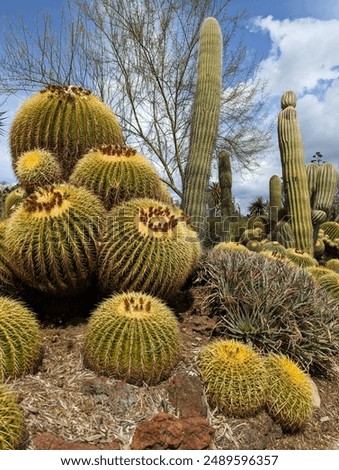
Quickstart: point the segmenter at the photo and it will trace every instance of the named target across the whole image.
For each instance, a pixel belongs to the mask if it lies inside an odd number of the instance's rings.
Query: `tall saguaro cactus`
[[[212,154],[216,143],[220,112],[222,83],[222,34],[219,24],[215,18],[209,17],[203,22],[200,33],[200,39],[198,63],[198,74],[193,111],[188,160],[185,171],[183,199],[182,208],[191,218],[192,225],[198,229],[200,237],[204,237],[204,222],[207,200],[207,192],[211,169]]]
[[[270,219],[272,227],[270,228],[274,229],[278,221],[279,217],[279,212],[281,209],[282,203],[281,199],[282,191],[282,186],[280,177],[277,175],[272,175],[269,181],[269,197]]]
[[[285,197],[288,213],[291,217],[291,222],[295,240],[295,248],[313,255],[313,231],[311,215],[311,208],[302,138],[301,132],[297,117],[296,108],[296,96],[293,91],[288,91],[281,97],[281,104],[282,110],[279,114],[278,121],[278,133]]]

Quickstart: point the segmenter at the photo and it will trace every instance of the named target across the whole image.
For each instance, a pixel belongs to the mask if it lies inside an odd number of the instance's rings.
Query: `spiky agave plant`
[[[339,351],[339,323],[337,303],[322,289],[315,284],[306,270],[295,267],[277,259],[266,258],[260,253],[223,252],[213,250],[202,257],[196,270],[193,282],[199,289],[200,304],[196,304],[197,309],[215,317],[217,321],[213,334],[225,336],[251,344],[264,353],[268,352],[283,353],[299,364],[305,369],[317,373],[325,374],[330,372],[334,361],[334,357]],[[205,294],[200,291],[203,287]]]
[[[133,199],[115,208],[110,212],[104,233],[98,264],[99,287],[103,293],[110,294],[114,292],[130,290],[141,291],[161,297],[169,297],[177,292],[181,288],[196,265],[201,252],[201,246],[196,232],[190,227],[187,216],[178,208],[164,204],[152,199]]]
[[[155,297],[141,293],[132,292],[115,295],[102,302],[92,314],[87,327],[84,349],[84,356],[85,364],[96,371],[112,375],[117,378],[139,385],[145,384],[155,384],[167,377],[179,359],[180,353],[180,346],[178,322],[174,314],[165,304]]]
[[[44,149],[35,149],[23,153],[18,159],[16,163],[16,173],[17,177],[20,182],[22,187],[29,193],[40,187],[57,183],[60,183],[62,179],[62,170],[60,164],[52,153]]]
[[[170,199],[169,193],[165,189],[153,165],[142,155],[132,148],[124,146],[110,145],[104,145],[100,147],[92,150],[83,157],[77,164],[70,178],[70,182],[77,186],[83,186],[90,190],[101,199],[106,209],[110,209],[115,205],[133,198],[142,198],[147,197],[169,203]]]
[[[101,221],[104,215],[104,209],[98,198],[84,188],[77,188],[68,184],[61,184],[40,189],[28,196],[12,216],[8,222],[5,233],[5,243],[8,248],[9,258],[16,273],[27,285],[47,293],[67,294],[85,290],[89,285],[97,263],[97,246],[99,241]]]
[[[266,403],[268,412],[273,419],[281,425],[284,431],[293,432],[299,431],[307,422],[311,418],[313,410],[313,394],[311,382],[308,376],[299,366],[284,355],[269,353],[265,359],[265,366],[267,377],[267,384]]]
[[[124,140],[120,126],[113,112],[97,97],[93,95],[90,91],[78,86],[68,86],[48,85],[38,93],[26,100],[19,110],[13,121],[10,132],[10,147],[14,169],[19,156],[26,151],[42,148],[53,152],[61,164],[65,179],[69,176],[76,162],[88,151],[92,148],[104,144],[124,145]]]
[[[33,312],[20,302],[0,295],[0,382],[9,377],[14,377],[28,373],[33,371],[41,358],[42,350],[42,338],[39,324]]]
[[[200,356],[199,366],[208,397],[211,403],[227,414],[235,416],[247,416],[253,414],[263,407],[265,399],[266,379],[264,364],[259,354],[254,351],[251,347],[235,340],[225,340],[221,339],[210,343],[202,349]]]
[[[1,383],[0,388],[0,450],[17,450],[21,444],[23,433],[23,415],[18,404],[15,393],[7,386]]]

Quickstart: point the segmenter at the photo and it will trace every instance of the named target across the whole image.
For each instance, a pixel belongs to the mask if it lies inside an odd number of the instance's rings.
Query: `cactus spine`
[[[91,151],[83,157],[77,164],[70,178],[70,183],[79,186],[84,186],[98,196],[102,201],[106,209],[109,210],[115,205],[133,198],[139,198],[146,197],[161,200],[166,203],[170,203],[170,197],[164,188],[162,183],[157,173],[151,163],[134,149],[129,147],[110,145],[106,145]]]
[[[206,387],[207,394],[211,403],[227,414],[235,416],[243,416],[250,415],[256,412],[264,405],[266,384],[264,363],[259,355],[249,346],[234,340],[218,340],[209,344],[201,351],[199,365],[203,381]]]
[[[198,228],[200,237],[204,239],[207,193],[211,169],[212,154],[214,150],[218,130],[221,101],[222,77],[222,35],[220,27],[215,18],[207,18],[202,25],[200,33],[200,42],[198,62],[198,76],[193,111],[188,160],[185,170],[182,208],[191,218],[193,226]]]
[[[102,372],[138,385],[147,384],[154,384],[167,377],[172,369],[176,364],[180,355],[179,326],[174,314],[164,303],[152,296],[134,292],[130,292],[122,294],[115,295],[101,303],[91,316],[87,329],[84,350],[84,358],[86,365],[95,370]]]
[[[305,163],[304,158],[303,145],[300,127],[297,118],[296,107],[296,96],[293,92],[289,91],[282,96],[281,103],[282,110],[279,114],[278,121],[278,132],[279,144],[282,167],[284,191],[288,214],[291,218],[292,228],[295,240],[295,246],[297,250],[305,251],[313,256],[313,231],[311,215],[311,208]]]
[[[113,209],[109,214],[108,223],[103,235],[103,243],[98,263],[99,286],[105,294],[110,294],[116,291],[122,292],[127,290],[142,291],[162,297],[168,297],[177,292],[185,282],[198,261],[201,250],[200,244],[197,234],[189,225],[187,216],[178,208],[166,205],[151,199],[133,199]]]
[[[42,348],[42,340],[39,325],[33,313],[19,301],[2,296],[0,296],[0,382],[9,377],[15,377],[27,373],[32,372],[41,358]]]
[[[69,176],[76,162],[88,151],[92,148],[104,144],[114,144],[123,145],[124,141],[121,129],[115,116],[110,109],[89,91],[77,86],[63,86],[49,85],[39,93],[26,100],[15,117],[10,132],[10,146],[14,169],[19,156],[26,151],[41,148],[48,150],[56,156],[62,167],[65,179]]]
[[[311,383],[309,378],[295,363],[285,356],[271,353],[266,356],[265,362],[267,373],[267,404],[268,412],[274,420],[280,424],[285,431],[295,432],[303,427],[312,414],[313,408],[313,396]]]
[[[55,186],[41,188],[26,198],[9,220],[5,232],[5,244],[8,248],[8,254],[16,273],[27,285],[43,292],[52,293],[67,294],[86,289],[89,285],[96,266],[97,258],[97,246],[100,234],[100,221],[104,215],[104,209],[97,197],[83,188],[77,188],[68,184],[62,184]]]
[[[23,416],[17,401],[16,395],[5,385],[1,384],[0,387],[0,450],[14,450],[18,449],[21,443],[23,435]]]

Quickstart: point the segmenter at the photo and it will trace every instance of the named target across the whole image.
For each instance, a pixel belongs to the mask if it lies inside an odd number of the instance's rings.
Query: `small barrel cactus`
[[[120,145],[125,144],[121,129],[114,114],[99,98],[93,95],[90,91],[78,86],[68,86],[48,85],[42,90],[25,101],[15,117],[10,132],[10,146],[14,169],[19,156],[24,152],[38,148],[42,148],[53,152],[62,166],[65,179],[69,176],[76,162],[89,150],[100,145],[114,143]]]
[[[83,157],[77,164],[70,178],[70,183],[79,186],[83,186],[90,190],[101,199],[106,209],[110,209],[115,205],[133,198],[143,198],[147,197],[169,203],[171,198],[166,191],[156,171],[150,162],[143,156],[134,149],[129,147],[112,145],[105,145],[97,149],[93,149]]]
[[[330,259],[325,263],[325,267],[331,270],[332,270],[338,274],[339,274],[339,259]]]
[[[246,247],[240,243],[232,242],[220,242],[213,247],[213,250],[232,251],[242,251],[246,252],[249,251]]]
[[[320,287],[326,290],[330,296],[338,302],[339,302],[339,274],[336,273],[332,271],[322,276],[318,279],[318,283]]]
[[[84,360],[86,365],[98,372],[105,373],[138,385],[147,384],[155,384],[167,377],[180,358],[180,346],[178,322],[173,312],[162,302],[157,298],[141,293],[129,292],[122,294],[117,294],[103,301],[92,314],[87,329],[84,348]]]
[[[288,260],[297,266],[301,268],[303,268],[313,266],[317,266],[318,264],[317,260],[308,254],[309,253],[304,252],[291,248],[292,249],[287,249],[284,254],[285,254],[287,260]]]
[[[265,399],[266,379],[264,363],[260,355],[254,351],[251,347],[235,340],[218,340],[209,344],[201,351],[199,365],[202,377],[210,402],[228,415],[237,416],[237,417],[251,415],[258,411],[263,407]]]
[[[33,371],[41,358],[42,350],[42,339],[39,325],[34,314],[22,303],[4,296],[0,296],[0,382],[9,377],[14,377],[28,373]]]
[[[43,149],[35,149],[23,153],[18,159],[16,163],[15,170],[17,177],[20,182],[22,187],[29,193],[40,187],[57,183],[60,183],[62,179],[62,170],[59,163],[52,153]]]
[[[161,297],[169,297],[177,292],[183,285],[198,261],[201,250],[200,244],[197,234],[190,226],[186,215],[179,209],[173,206],[169,206],[152,199],[133,199],[115,208],[110,212],[103,236],[103,242],[99,257],[98,266],[99,287],[104,294],[110,294],[114,292],[123,292],[127,290],[141,291]]]
[[[301,429],[312,416],[313,408],[313,394],[311,382],[307,374],[300,369],[297,364],[284,355],[271,353],[266,356],[265,362],[267,377],[267,383],[266,402],[268,412],[273,419],[282,426],[284,431],[295,432]]]
[[[28,196],[9,220],[5,232],[5,243],[8,248],[8,254],[16,273],[21,280],[29,286],[48,293],[67,294],[86,289],[91,281],[91,277],[96,268],[97,258],[97,249],[100,233],[100,225],[104,212],[103,206],[95,196],[84,188],[77,188],[67,183],[40,189]]]
[[[23,416],[17,401],[15,393],[5,385],[1,383],[0,388],[0,450],[15,450],[19,448],[21,444],[23,436]]]

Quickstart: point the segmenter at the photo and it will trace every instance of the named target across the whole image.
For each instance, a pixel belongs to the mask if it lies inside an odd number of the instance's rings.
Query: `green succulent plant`
[[[20,408],[15,394],[9,387],[3,384],[0,384],[0,450],[17,450],[21,444],[23,433],[23,415]]]
[[[324,266],[329,269],[332,270],[338,274],[339,274],[339,259],[331,259],[327,261]]]
[[[297,266],[301,268],[303,268],[313,266],[317,266],[318,264],[317,260],[305,252],[302,252],[292,248],[285,250],[285,255],[287,259]]]
[[[184,284],[198,261],[201,251],[201,247],[197,234],[190,226],[186,215],[178,208],[164,204],[152,199],[133,199],[115,208],[110,212],[104,233],[98,264],[99,287],[105,295],[115,292],[123,292],[127,290],[141,291],[161,297],[169,297],[177,292]]]
[[[92,148],[105,144],[111,144],[124,145],[124,140],[120,126],[113,112],[97,97],[93,95],[90,91],[78,86],[67,86],[49,85],[25,101],[14,118],[10,131],[10,147],[14,168],[19,157],[22,153],[39,148],[52,152],[57,158],[62,168],[64,178],[68,178],[76,162],[87,152]]]
[[[5,243],[9,259],[18,277],[26,284],[40,291],[55,294],[66,294],[78,292],[86,289],[92,281],[92,277],[96,268],[98,246],[100,235],[100,227],[105,211],[99,200],[91,193],[83,188],[77,188],[67,183],[39,189],[26,198],[9,220],[5,233]]]
[[[34,314],[22,303],[18,301],[4,296],[0,296],[0,382],[9,377],[14,377],[28,373],[33,371],[41,358],[42,350],[42,339],[39,324]]]
[[[280,424],[284,431],[291,432],[296,432],[303,428],[312,415],[313,411],[313,392],[311,382],[306,373],[295,363],[285,356],[271,353],[265,359],[265,365],[267,376],[267,384],[266,403],[268,412],[275,421]]]
[[[249,251],[246,247],[240,243],[232,242],[221,242],[219,243],[213,247],[213,250],[232,251],[241,251],[245,252]]]
[[[35,149],[23,153],[18,159],[16,163],[16,173],[17,177],[20,182],[22,187],[29,193],[40,187],[57,183],[60,183],[62,179],[62,170],[58,161],[51,152],[43,149]]]
[[[152,164],[143,156],[134,149],[129,147],[110,145],[104,145],[97,149],[92,150],[80,159],[70,177],[70,183],[79,186],[83,186],[90,190],[100,198],[107,210],[120,203],[133,198],[143,198],[147,197],[168,203],[170,203],[171,199]]]
[[[238,341],[221,339],[210,343],[204,347],[200,354],[199,367],[209,400],[213,406],[216,406],[225,413],[229,415],[239,417],[252,415],[258,411],[263,407],[265,399],[266,381],[265,368],[261,357],[249,346]]]
[[[180,358],[180,343],[178,322],[173,312],[165,304],[155,297],[142,293],[128,292],[115,295],[102,302],[92,314],[87,327],[84,349],[84,360],[86,365],[92,369],[138,385],[145,383],[149,385],[157,383],[167,377]]]
[[[217,320],[213,335],[232,338],[254,346],[263,353],[271,352],[285,354],[300,365],[304,369],[313,373],[325,375],[331,372],[335,356],[339,351],[339,321],[337,304],[324,289],[317,286],[315,282],[310,282],[310,275],[306,269],[301,269],[276,258],[267,258],[260,253],[210,250],[202,256],[193,278],[193,286],[198,287],[199,297],[195,305],[197,310],[206,315],[211,315]]]

